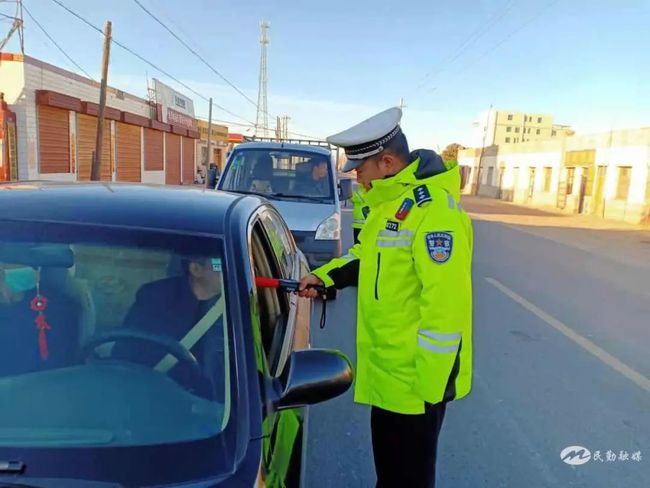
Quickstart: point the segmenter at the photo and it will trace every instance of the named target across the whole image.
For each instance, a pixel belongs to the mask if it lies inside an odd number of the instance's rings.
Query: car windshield
[[[112,479],[109,467],[124,462],[137,462],[139,456],[164,463],[191,457],[199,465],[202,451],[198,447],[218,439],[230,420],[230,347],[222,241],[218,239],[76,225],[1,222],[0,227],[0,399],[0,459],[17,459],[38,471],[45,468],[32,459],[40,452],[60,449],[71,456],[68,462],[53,462],[47,475],[76,478],[86,470],[96,479]],[[143,467],[141,483],[166,482],[166,478]],[[217,461],[203,475],[209,475],[220,465]]]
[[[271,199],[284,199],[301,201],[312,201],[330,203],[334,202],[333,177],[328,156],[319,153],[304,151],[281,151],[258,149],[243,149],[235,151],[223,177],[220,189],[229,191],[259,194]]]

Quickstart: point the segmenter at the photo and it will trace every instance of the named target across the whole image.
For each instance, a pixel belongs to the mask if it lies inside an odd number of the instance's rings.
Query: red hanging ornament
[[[46,360],[49,355],[46,333],[46,330],[50,330],[51,326],[47,323],[45,315],[41,312],[39,312],[35,320],[39,334],[38,338],[40,355],[42,360]]]
[[[48,299],[40,294],[40,271],[37,275],[37,280],[36,295],[31,302],[31,309],[38,313],[34,321],[38,331],[38,340],[40,356],[42,360],[46,360],[49,355],[46,333],[47,330],[51,330],[51,326],[47,322],[44,312],[48,305]]]
[[[31,309],[37,312],[42,312],[46,309],[48,304],[48,300],[45,296],[37,295],[32,299],[31,304]]]

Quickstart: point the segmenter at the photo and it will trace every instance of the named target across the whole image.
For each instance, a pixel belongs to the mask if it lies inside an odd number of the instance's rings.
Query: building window
[[[550,192],[551,190],[552,171],[552,167],[545,167],[544,170],[544,192]]]
[[[506,128],[506,132],[510,132],[512,131],[512,127],[511,126],[507,126]]]
[[[528,128],[527,131],[528,134],[532,133],[531,132],[531,128]]]
[[[519,127],[516,127],[515,130],[516,133],[519,133]]]
[[[616,200],[627,200],[629,192],[630,182],[632,167],[618,167],[618,179],[616,195]]]
[[[519,142],[519,138],[514,138],[514,142],[517,143]]]
[[[573,167],[567,169],[567,189],[566,191],[567,195],[571,195],[573,192],[574,181],[575,175],[575,168]]]
[[[538,117],[537,121],[538,123],[542,123],[542,117]]]
[[[553,138],[554,137],[557,135],[557,131],[555,130],[553,130],[551,134]]]
[[[508,116],[508,121],[512,121],[513,120],[513,116],[514,115],[510,114]]]
[[[511,138],[510,137],[506,137],[505,140],[506,143],[510,143],[511,142]]]
[[[540,135],[541,134],[541,130],[539,129],[537,129],[536,132],[537,135]]]

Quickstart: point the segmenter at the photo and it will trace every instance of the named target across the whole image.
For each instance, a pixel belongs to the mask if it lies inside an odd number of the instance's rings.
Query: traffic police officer
[[[359,243],[358,237],[364,224],[370,208],[365,204],[364,196],[367,191],[365,184],[359,181],[357,190],[353,194],[351,200],[353,204],[353,217],[352,224],[354,243],[355,244]]]
[[[446,165],[434,151],[422,150],[409,153],[407,140],[400,128],[401,110],[394,107],[327,139],[329,143],[345,148],[348,159],[343,171],[356,170],[358,178],[371,186],[363,198],[371,210],[356,243],[345,256],[333,260],[301,279],[300,296],[314,297],[316,293],[308,284],[343,287],[358,285],[356,402],[371,405],[371,433],[378,487],[434,487],[437,443],[447,403],[468,394],[471,387],[472,363],[472,300],[471,269],[473,234],[470,220],[459,204],[460,180],[458,165]]]

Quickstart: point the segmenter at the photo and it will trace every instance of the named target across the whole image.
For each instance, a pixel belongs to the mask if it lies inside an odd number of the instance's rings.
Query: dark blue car
[[[256,287],[256,277],[298,278],[308,266],[280,215],[262,198],[183,188],[93,184],[38,184],[0,185],[0,467],[0,486],[43,487],[123,487],[300,486],[304,467],[306,405],[333,398],[347,390],[353,378],[349,362],[340,352],[309,349],[310,303],[282,290]]]

